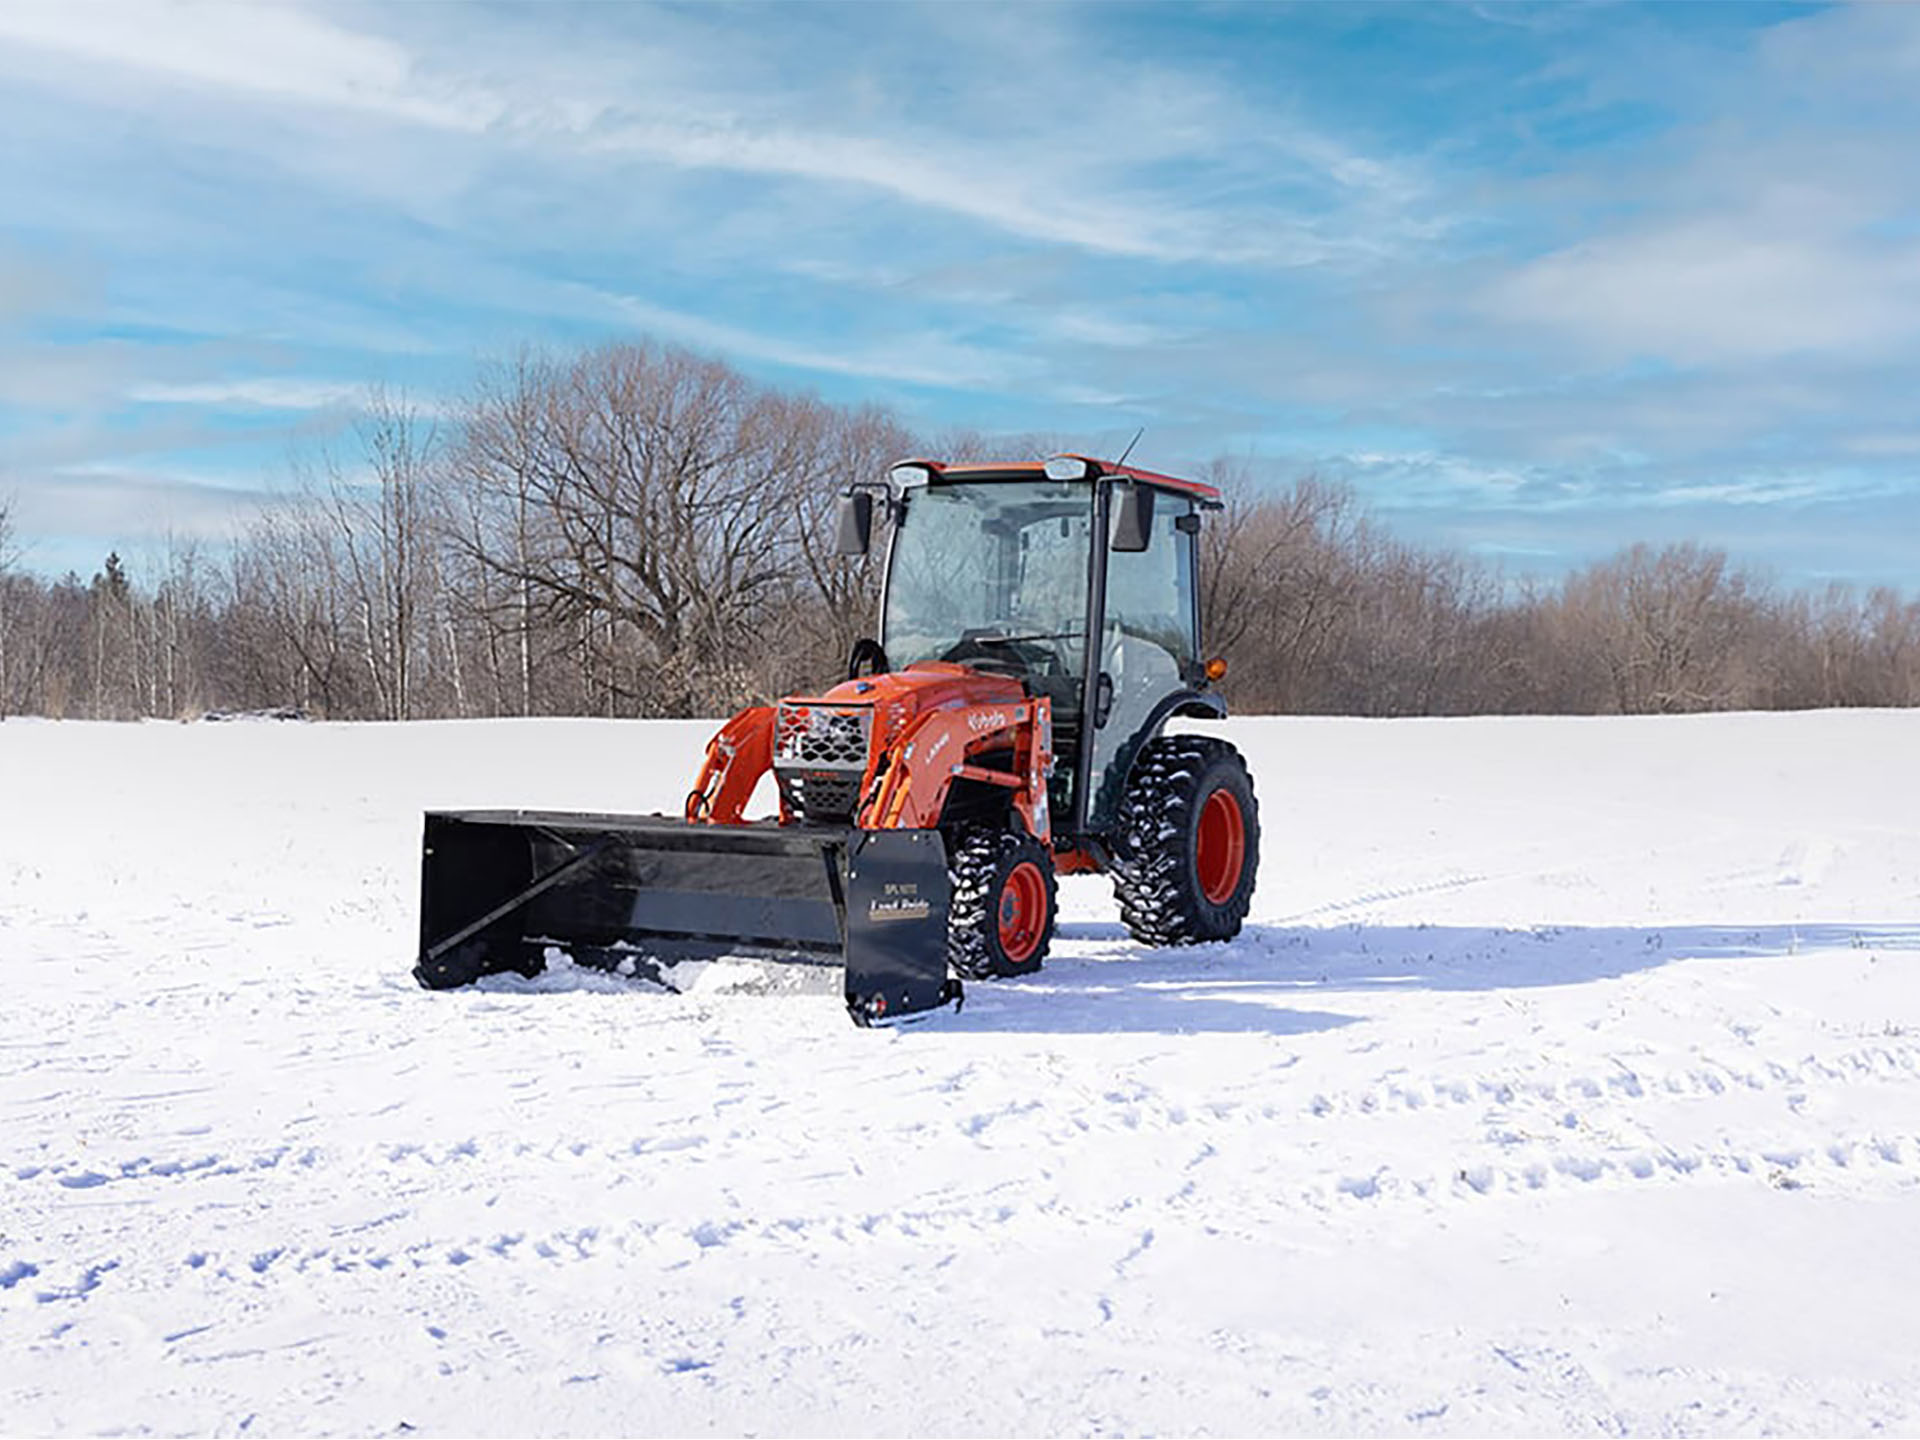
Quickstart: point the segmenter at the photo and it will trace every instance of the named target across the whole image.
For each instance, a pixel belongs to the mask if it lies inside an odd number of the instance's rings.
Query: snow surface
[[[407,726],[0,724],[0,1432],[777,1433],[1920,1433],[1920,711],[1614,720],[1240,720],[1225,729],[1253,758],[1266,830],[1256,921],[1234,946],[1145,952],[1125,939],[1103,881],[1069,880],[1055,956],[1033,981],[973,985],[965,1013],[878,1033],[848,1025],[830,972],[787,969],[756,989],[723,965],[683,997],[580,970],[434,995],[413,986],[420,812],[429,807],[675,808],[710,726],[556,721]]]

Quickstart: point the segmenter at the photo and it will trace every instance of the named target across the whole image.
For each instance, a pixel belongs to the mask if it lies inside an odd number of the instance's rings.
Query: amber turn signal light
[[[1221,680],[1228,673],[1228,662],[1222,657],[1214,657],[1206,662],[1205,673],[1208,680],[1214,682]]]

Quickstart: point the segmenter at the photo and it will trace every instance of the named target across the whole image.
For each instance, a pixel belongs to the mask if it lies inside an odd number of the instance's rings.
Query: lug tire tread
[[[1229,940],[1239,933],[1247,915],[1258,868],[1258,810],[1251,779],[1240,753],[1230,743],[1211,736],[1159,736],[1142,750],[1122,802],[1114,835],[1112,877],[1123,920],[1136,941],[1150,946],[1173,946]],[[1200,885],[1195,854],[1201,808],[1212,791],[1229,787],[1240,805],[1245,831],[1245,856],[1241,876],[1233,893],[1219,906],[1208,901]]]
[[[951,888],[948,933],[948,956],[951,972],[963,979],[1011,978],[1039,972],[1051,941],[1057,917],[1057,882],[1050,856],[1038,842],[1023,833],[970,826],[949,839],[949,876]],[[1015,963],[1007,958],[999,942],[997,914],[1002,886],[1013,869],[1025,860],[1036,864],[1044,878],[1047,917],[1039,945],[1026,961]]]

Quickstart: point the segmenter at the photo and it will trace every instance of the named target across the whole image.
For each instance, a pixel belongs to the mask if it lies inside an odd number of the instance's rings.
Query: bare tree
[[[1570,631],[1583,632],[1577,641],[1596,655],[1611,686],[1613,707],[1622,713],[1728,708],[1752,687],[1740,646],[1759,597],[1749,576],[1730,568],[1725,553],[1685,543],[1657,551],[1640,544],[1567,580],[1562,600]]]
[[[1325,664],[1360,597],[1365,560],[1378,538],[1360,513],[1351,490],[1307,477],[1283,492],[1259,494],[1243,467],[1219,460],[1203,472],[1226,496],[1226,509],[1203,522],[1203,622],[1210,646],[1228,657],[1230,692],[1240,704],[1276,712],[1321,708],[1328,675]]]
[[[365,417],[357,429],[366,474],[350,477],[335,458],[328,455],[322,498],[325,512],[334,526],[359,630],[359,650],[381,719],[413,719],[418,681],[415,666],[422,649],[422,621],[428,612],[433,563],[430,524],[429,470],[439,436],[406,399],[377,388],[369,393]]]
[[[236,548],[229,574],[230,606],[229,635],[251,706],[282,704],[343,718],[373,712],[355,682],[357,669],[351,662],[358,625],[348,570],[333,519],[317,494],[287,498],[263,514]]]
[[[678,350],[619,344],[592,352],[566,366],[524,363],[476,398],[456,469],[473,491],[454,536],[465,557],[499,576],[518,599],[524,635],[532,633],[531,614],[574,628],[589,690],[607,703],[648,713],[692,714],[725,702],[740,683],[737,663],[791,576],[797,478],[817,474],[818,403],[761,390],[724,365]]]
[[[797,646],[787,647],[815,676],[843,665],[857,639],[877,633],[881,563],[887,538],[878,528],[870,555],[852,560],[836,553],[838,496],[853,482],[882,479],[890,465],[914,452],[914,440],[890,414],[873,407],[839,413],[815,404],[808,417],[815,444],[798,461],[792,478],[794,542],[797,566],[804,578],[789,608]],[[885,517],[876,512],[876,521],[883,527]]]
[[[461,622],[476,636],[483,671],[490,677],[496,708],[521,715],[537,713],[536,682],[546,681],[544,652],[553,647],[553,632],[566,624],[565,605],[535,579],[558,549],[535,478],[550,457],[545,437],[549,398],[558,382],[558,368],[546,358],[524,349],[509,362],[484,369],[462,416],[461,437],[448,456],[440,508],[448,564],[458,569],[449,590]]]
[[[17,613],[18,603],[12,582],[12,573],[20,557],[14,537],[13,504],[10,497],[0,497],[0,720],[7,716],[13,685],[13,672],[10,643],[19,620]]]

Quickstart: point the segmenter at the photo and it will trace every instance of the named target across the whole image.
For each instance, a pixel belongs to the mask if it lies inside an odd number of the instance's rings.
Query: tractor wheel
[[[1123,920],[1136,940],[1147,945],[1178,945],[1227,940],[1238,934],[1247,915],[1258,866],[1258,808],[1245,762],[1232,744],[1207,736],[1163,736],[1149,743],[1140,753],[1123,800],[1114,841],[1112,873]]]
[[[951,888],[947,953],[953,973],[966,980],[1028,975],[1039,971],[1054,930],[1056,914],[1056,879],[1050,855],[1037,841],[1023,833],[972,827],[955,834],[948,851]]]

